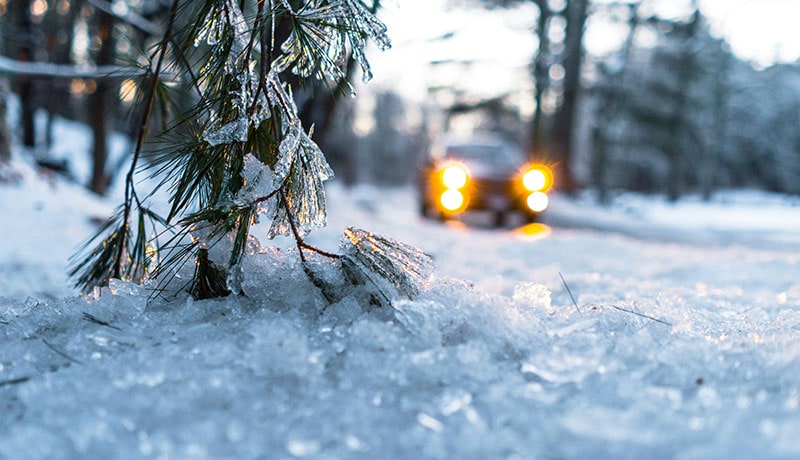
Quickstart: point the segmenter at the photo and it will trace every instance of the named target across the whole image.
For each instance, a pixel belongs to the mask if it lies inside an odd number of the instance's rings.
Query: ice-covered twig
[[[434,271],[434,266],[432,258],[416,247],[367,231],[350,227],[345,229],[344,236],[341,244],[345,265],[359,272],[368,280],[390,301],[399,297],[413,299],[431,279]]]
[[[306,259],[302,249],[307,249],[318,253],[326,257],[333,258],[340,258],[341,256],[337,254],[330,253],[315,247],[305,242],[296,225],[293,217],[288,207],[283,189],[278,189],[281,196],[283,205],[286,207],[287,215],[287,220],[299,251],[300,257],[302,262],[306,262]]]

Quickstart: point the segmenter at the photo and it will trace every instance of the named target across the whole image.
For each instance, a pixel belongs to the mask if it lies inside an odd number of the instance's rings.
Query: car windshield
[[[521,159],[514,155],[510,149],[501,145],[470,144],[448,145],[446,152],[446,158],[462,160],[467,163],[478,163],[498,168],[507,169],[511,169],[517,167]]]

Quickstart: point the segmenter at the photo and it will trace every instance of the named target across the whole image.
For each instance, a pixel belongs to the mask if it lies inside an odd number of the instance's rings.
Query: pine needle
[[[76,364],[84,364],[80,361],[70,356],[53,345],[43,338],[42,341],[47,347],[60,356]]]
[[[582,313],[575,298],[572,293],[564,277],[560,271],[559,274],[563,284],[567,291],[575,307],[579,314],[581,314]]]
[[[617,310],[628,313],[660,323],[670,327],[673,325],[668,322],[663,320],[646,314],[640,313],[630,309],[626,309],[615,305],[614,304],[610,304],[611,307]]]
[[[122,329],[98,318],[86,312],[83,312],[83,319],[90,322],[120,331],[122,331]]]
[[[30,380],[30,377],[26,376],[22,376],[24,377],[20,377],[7,380],[0,381],[0,388],[7,386],[14,385],[26,382]]]

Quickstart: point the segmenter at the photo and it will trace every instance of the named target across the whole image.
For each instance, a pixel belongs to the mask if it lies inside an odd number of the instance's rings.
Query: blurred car
[[[422,216],[443,219],[448,219],[469,211],[489,211],[494,213],[494,223],[499,226],[503,224],[507,215],[514,212],[522,214],[527,222],[532,222],[548,207],[549,201],[548,193],[553,184],[553,172],[547,165],[528,162],[522,152],[511,145],[495,139],[475,139],[457,142],[447,142],[432,150],[421,170],[419,184],[419,209]]]

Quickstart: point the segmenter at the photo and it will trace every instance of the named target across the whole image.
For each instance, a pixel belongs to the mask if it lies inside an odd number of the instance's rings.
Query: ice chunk
[[[350,227],[345,229],[344,236],[341,245],[347,269],[355,270],[377,287],[390,301],[398,297],[414,298],[431,279],[434,269],[432,258],[416,247],[363,230]]]
[[[514,288],[513,297],[513,303],[520,308],[531,309],[542,308],[551,314],[555,311],[552,306],[551,301],[551,291],[546,285],[535,283],[521,283]]]
[[[320,149],[302,129],[299,125],[291,124],[279,148],[279,158],[275,168],[275,187],[282,187],[281,204],[276,207],[268,237],[272,238],[279,234],[289,235],[292,231],[292,224],[302,237],[313,228],[324,226],[327,219],[326,200],[323,182],[333,177],[333,172]]]
[[[270,168],[255,157],[252,153],[248,153],[244,158],[244,165],[241,172],[241,176],[244,182],[243,186],[236,195],[233,202],[238,205],[248,205],[270,195],[275,191],[274,180],[274,174]],[[270,208],[267,201],[260,201],[257,205],[257,212],[262,213],[267,212]]]
[[[214,129],[205,131],[202,137],[209,145],[214,146],[222,144],[227,144],[235,142],[245,142],[248,136],[249,124],[247,119],[239,118]]]
[[[238,74],[239,90],[232,92],[233,98],[231,103],[235,111],[235,119],[218,126],[220,122],[215,114],[210,115],[212,128],[207,129],[203,134],[202,138],[212,146],[237,142],[247,142],[250,126],[256,127],[271,116],[267,97],[259,90],[258,77],[254,72],[249,71]]]

